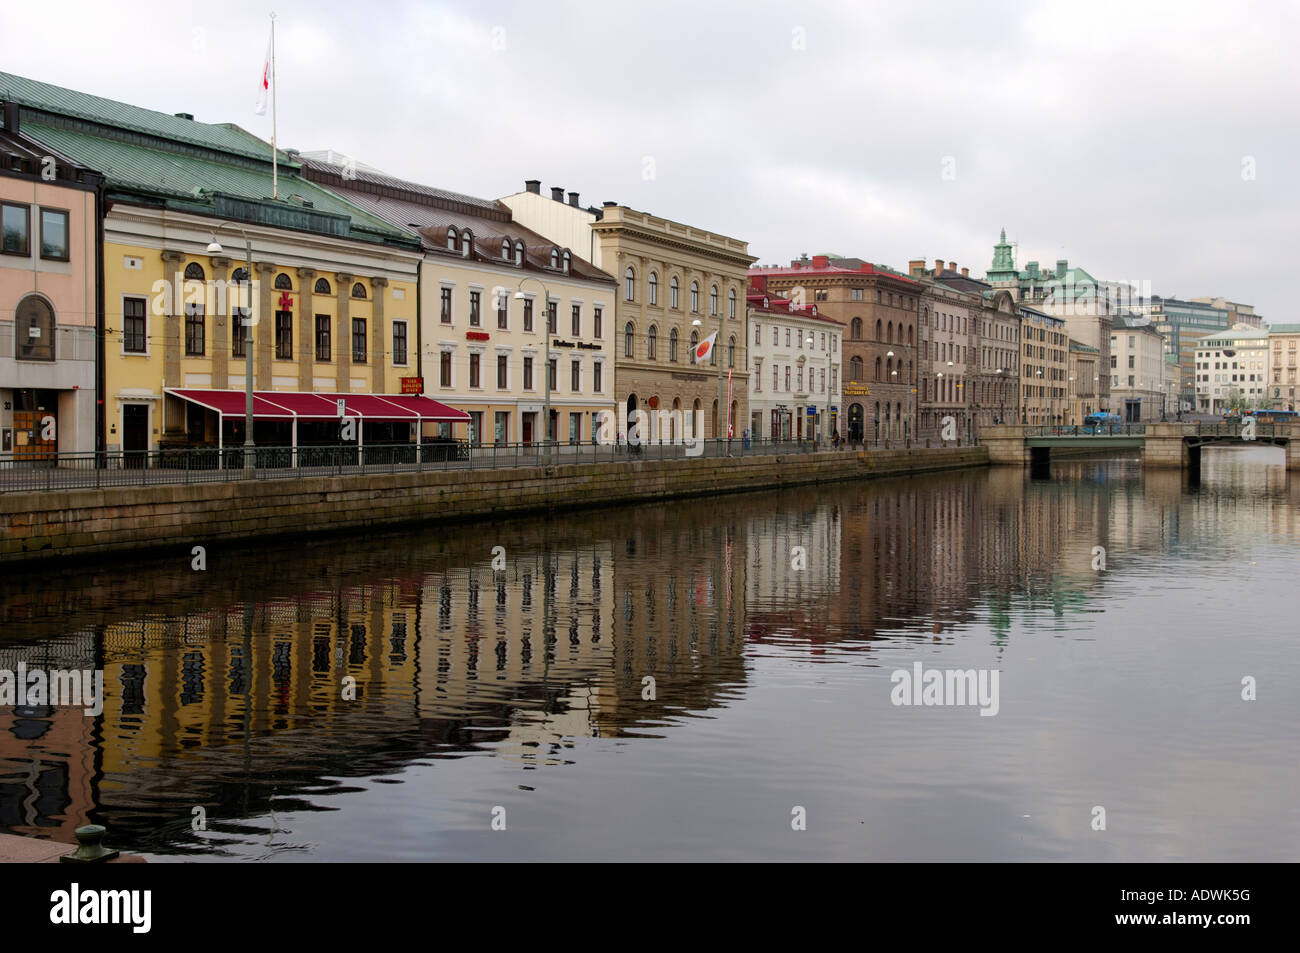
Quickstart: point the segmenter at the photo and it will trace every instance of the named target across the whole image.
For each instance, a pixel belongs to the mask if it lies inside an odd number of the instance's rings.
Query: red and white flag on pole
[[[270,86],[272,70],[272,40],[268,38],[268,45],[259,87],[258,97],[255,112],[259,115],[264,115],[266,111],[268,94]]]
[[[696,363],[703,363],[708,360],[713,349],[718,332],[715,331],[696,346],[695,353]]]

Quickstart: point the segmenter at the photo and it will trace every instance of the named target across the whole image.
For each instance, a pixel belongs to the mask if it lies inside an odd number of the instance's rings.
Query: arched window
[[[517,240],[515,243],[514,253],[515,251],[515,264],[518,266],[522,266],[524,257],[524,244],[521,240]]]
[[[331,294],[331,287],[328,281],[322,277],[317,279],[314,286],[314,293],[319,294]]]
[[[692,313],[698,313],[699,309],[699,288],[697,282],[692,281],[690,288],[690,309]]]
[[[447,250],[455,252],[457,250],[458,236],[456,229],[453,227],[449,227],[447,231]]]
[[[728,352],[728,368],[735,368],[735,354],[736,340],[734,336],[729,337]]]
[[[677,276],[672,276],[670,280],[670,308],[675,309],[679,309],[679,282]]]
[[[16,336],[16,357],[21,360],[55,361],[55,314],[50,304],[42,296],[31,294],[22,299],[15,310],[14,332]],[[142,330],[139,350],[145,350]]]
[[[678,331],[674,328],[670,330],[669,343],[669,362],[676,362],[678,358]]]
[[[503,260],[509,261],[512,255],[512,249],[510,241],[507,239],[503,239],[501,245],[501,256]]]
[[[893,358],[888,358],[886,362],[886,379],[892,377],[894,369],[893,366]]]
[[[625,271],[625,300],[630,302],[635,300],[635,272],[632,266],[628,266]]]
[[[201,265],[191,262],[186,266],[183,277],[187,280],[192,280],[205,281],[205,272]]]
[[[718,290],[716,284],[711,286],[710,293],[710,311],[711,315],[718,315]]]
[[[908,325],[907,330],[907,345],[912,346],[914,341],[913,332],[913,327],[910,325]]]
[[[887,343],[893,343],[894,331],[894,326],[892,321],[890,321],[887,326]]]
[[[570,272],[571,260],[571,256],[569,251],[565,250],[562,255],[562,271],[567,274]]]
[[[285,273],[279,273],[274,280],[274,288],[277,290],[292,290],[292,285],[290,277]]]
[[[693,330],[691,333],[690,343],[691,347],[690,354],[690,364],[696,364],[696,353],[699,342],[699,337],[698,332]]]
[[[728,317],[731,319],[735,319],[737,315],[736,309],[737,303],[737,298],[735,289],[730,289],[728,297],[728,306],[729,304]]]
[[[881,359],[878,355],[875,360],[875,380],[880,382],[882,367]]]
[[[628,322],[625,327],[624,340],[624,356],[631,359],[634,355],[634,327],[632,323]]]
[[[352,288],[352,297],[363,299],[367,296],[366,290],[363,284],[357,281]]]
[[[647,359],[652,360],[656,359],[657,329],[656,325],[651,325],[648,331],[647,340]]]
[[[850,359],[849,379],[853,381],[859,381],[863,380],[863,362],[861,356],[855,356]]]
[[[850,335],[852,340],[862,340],[862,320],[858,317],[854,317],[851,322],[850,329]]]
[[[651,305],[657,305],[657,293],[658,281],[656,272],[651,271],[648,276],[648,303]]]
[[[559,265],[559,254],[556,249],[552,249],[550,255],[550,267],[553,269],[558,269]]]
[[[875,340],[879,341],[883,341],[883,325],[881,320],[877,319],[875,326]]]
[[[461,234],[461,253],[463,257],[468,258],[470,257],[472,245],[472,234],[468,228]]]

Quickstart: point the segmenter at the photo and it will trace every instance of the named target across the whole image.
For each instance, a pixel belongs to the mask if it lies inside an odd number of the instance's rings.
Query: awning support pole
[[[364,467],[364,416],[358,415],[357,425],[358,445],[358,462],[360,466]]]
[[[291,427],[292,461],[291,466],[296,469],[298,467],[297,446],[297,425],[298,421],[296,415],[293,419]]]
[[[219,452],[218,459],[218,470],[224,470],[224,415],[218,412],[218,448]]]

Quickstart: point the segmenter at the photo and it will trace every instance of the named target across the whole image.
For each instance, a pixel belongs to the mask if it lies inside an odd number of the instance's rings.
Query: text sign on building
[[[403,377],[401,380],[401,394],[421,395],[424,391],[423,381],[423,377]]]

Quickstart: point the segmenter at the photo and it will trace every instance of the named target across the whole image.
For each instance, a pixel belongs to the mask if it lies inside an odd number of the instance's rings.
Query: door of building
[[[125,455],[124,466],[131,468],[145,468],[149,439],[148,427],[149,417],[149,406],[144,404],[127,404],[122,407],[123,419],[123,433],[122,444]]]

